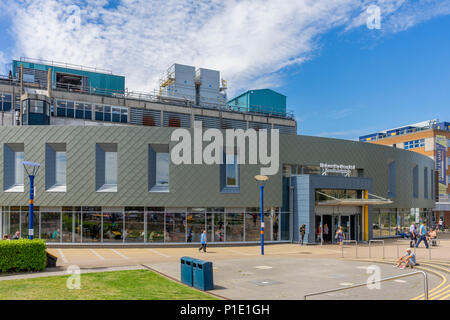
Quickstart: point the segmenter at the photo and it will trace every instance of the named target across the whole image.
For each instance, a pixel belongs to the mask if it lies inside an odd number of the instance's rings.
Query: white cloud
[[[433,4],[429,1],[407,2],[403,0],[383,0],[375,1],[353,0],[231,0],[227,1],[187,0],[122,0],[116,8],[110,9],[105,8],[107,1],[99,0],[70,1],[66,0],[4,0],[13,19],[12,32],[16,40],[14,52],[16,57],[25,56],[111,69],[114,73],[125,75],[129,89],[147,91],[157,87],[159,77],[173,62],[220,70],[231,89],[230,96],[242,90],[261,87],[277,87],[283,80],[283,68],[297,66],[313,56],[321,35],[336,27],[352,29],[365,23],[364,16],[365,8],[370,4],[375,3],[381,6],[383,21],[382,28],[401,31],[417,23],[441,14],[448,14],[449,0],[441,1],[441,5]],[[78,19],[67,8],[74,4],[79,5],[81,26],[77,28]]]
[[[6,66],[9,61],[6,56],[1,50],[0,53],[0,75],[6,75],[7,73],[7,68]]]

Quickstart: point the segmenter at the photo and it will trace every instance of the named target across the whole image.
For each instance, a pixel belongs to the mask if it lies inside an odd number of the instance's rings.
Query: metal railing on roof
[[[117,98],[130,99],[141,101],[168,104],[185,107],[194,108],[198,108],[230,112],[266,117],[274,117],[284,119],[294,120],[295,116],[293,111],[289,110],[284,113],[269,107],[254,105],[250,106],[250,108],[246,107],[230,106],[226,104],[219,104],[207,102],[202,102],[197,106],[193,100],[174,97],[159,95],[156,90],[152,93],[135,91],[106,89],[90,87],[86,87],[59,82],[55,83],[56,88],[53,88],[54,91],[65,92],[69,92],[92,95],[105,96]],[[6,76],[0,76],[0,83],[18,86],[20,85],[19,79],[10,79]],[[27,82],[23,85],[39,89],[46,89],[47,83],[29,83]]]
[[[73,69],[90,72],[101,73],[112,75],[113,74],[111,70],[85,66],[81,65],[73,64],[62,62],[54,61],[52,60],[36,59],[25,57],[21,57],[19,61],[22,62],[34,63],[47,65],[53,67],[60,67],[64,68]]]

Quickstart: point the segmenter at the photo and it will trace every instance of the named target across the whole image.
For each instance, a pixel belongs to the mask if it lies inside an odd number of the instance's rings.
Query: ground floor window
[[[258,242],[261,238],[261,214],[258,208],[175,208],[153,207],[106,207],[71,206],[67,207],[35,207],[34,214],[34,237],[43,239],[50,243],[192,243],[200,242],[202,232],[206,229],[208,242]],[[1,207],[0,214],[2,221],[2,235],[12,236],[18,230],[22,238],[28,238],[28,207],[10,207]],[[277,241],[281,239],[280,227],[283,216],[290,216],[276,208],[264,211],[264,241]]]

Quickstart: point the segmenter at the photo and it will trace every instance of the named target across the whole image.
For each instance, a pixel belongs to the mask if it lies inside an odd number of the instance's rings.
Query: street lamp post
[[[263,216],[264,210],[264,204],[263,200],[264,186],[267,181],[268,181],[269,177],[262,175],[258,175],[254,177],[258,184],[260,188],[260,211],[261,231],[261,255],[264,255],[264,214]]]
[[[30,240],[33,240],[34,220],[34,179],[39,169],[40,165],[41,164],[37,163],[24,161],[22,163],[29,178],[30,187],[29,200],[29,226],[28,235]]]

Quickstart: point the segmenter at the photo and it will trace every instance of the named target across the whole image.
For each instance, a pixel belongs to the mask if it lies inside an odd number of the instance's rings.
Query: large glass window
[[[66,117],[67,113],[67,102],[63,100],[57,100],[57,111],[56,115],[59,117]]]
[[[124,217],[123,212],[103,212],[103,242],[123,242],[123,219]]]
[[[79,119],[84,119],[84,104],[80,102],[76,102],[75,105],[75,117]]]
[[[109,122],[111,121],[111,107],[109,106],[104,106],[104,121]]]
[[[62,234],[63,242],[68,243],[81,243],[81,233],[82,229],[81,220],[81,207],[62,207]]]
[[[280,227],[280,218],[279,209],[276,209],[273,214],[272,218],[273,222],[272,228],[273,232],[273,236],[272,239],[275,240],[280,240],[280,231],[279,233]]]
[[[259,208],[250,208],[246,210],[245,219],[245,241],[256,241],[260,240],[261,230],[261,224],[260,213],[258,209]]]
[[[41,239],[45,239],[48,242],[61,242],[61,212],[41,212]]]
[[[21,209],[21,237],[24,238],[28,238],[29,234],[28,235],[29,221],[29,207],[27,206],[22,206]],[[33,218],[33,233],[35,239],[39,238],[39,207],[34,207]]]
[[[127,123],[128,121],[128,108],[121,108],[121,123]]]
[[[390,236],[393,236],[398,234],[398,228],[397,230],[398,222],[398,217],[395,209],[391,209],[390,212]]]
[[[105,152],[105,185],[117,185],[117,152]]]
[[[56,152],[56,185],[66,185],[66,161],[67,163],[66,156],[66,152]]]
[[[165,242],[186,242],[186,231],[185,226],[186,212],[172,212],[168,211],[170,212],[166,212],[166,225]]]
[[[88,120],[92,120],[92,104],[85,104],[84,107],[84,119]]]
[[[381,212],[381,237],[385,237],[389,236],[390,222],[390,212],[386,210],[382,209]]]
[[[85,242],[101,242],[102,223],[101,207],[82,207],[83,216],[82,241]]]
[[[3,234],[8,236],[10,240],[14,234],[18,231],[20,232],[20,207],[3,207],[2,213],[3,217],[2,225],[3,229]]]
[[[0,111],[10,111],[12,106],[12,95],[10,94],[5,94],[0,92]]]
[[[214,235],[213,241],[218,242],[223,242],[225,239],[225,215],[222,208],[222,210],[220,211],[211,212],[210,215],[214,221],[214,225],[213,229]]]
[[[263,215],[264,223],[264,240],[272,240],[272,227],[273,225],[272,214],[270,211],[266,211]]]
[[[72,101],[67,101],[67,117],[72,118],[76,117],[75,116],[74,107],[74,102]]]
[[[144,207],[125,207],[125,227],[124,236],[125,242],[144,242],[144,219],[145,211]]]
[[[239,211],[235,212],[227,212],[226,215],[226,236],[225,241],[229,242],[238,241],[244,241],[244,215],[243,211]]]
[[[205,209],[201,208],[202,209],[190,209],[187,215],[187,242],[200,242],[202,232],[205,230]],[[208,239],[210,239],[210,235],[208,235]]]
[[[104,119],[103,113],[104,114],[103,110],[103,106],[101,105],[95,105],[95,120],[98,121],[103,121]]]
[[[229,186],[234,187],[239,185],[239,183],[238,156],[234,154],[226,154],[226,186]]]
[[[156,155],[156,185],[159,186],[165,186],[169,185],[169,153],[157,152]]]
[[[112,107],[112,122],[120,122],[121,120],[121,112],[120,108],[116,107]]]
[[[24,160],[24,152],[17,151],[15,152],[14,153],[14,174],[15,172],[14,181],[14,185],[17,186],[23,186],[24,184],[24,168],[22,163]]]
[[[373,236],[374,238],[378,238],[381,237],[381,233],[380,216],[380,210],[378,209],[373,209],[372,214],[372,222]]]
[[[164,223],[165,217],[164,212],[164,208],[158,207],[153,208],[147,208],[147,242],[155,243],[159,243],[164,242]]]

